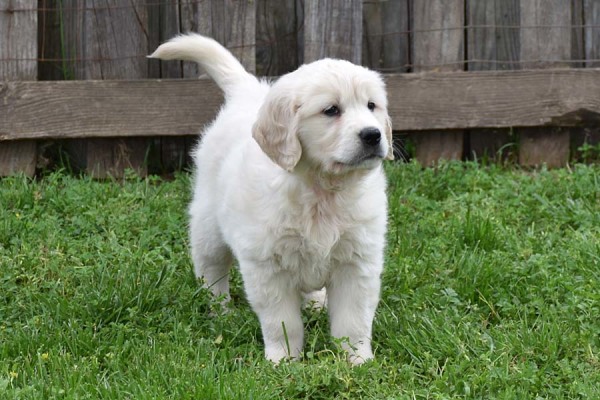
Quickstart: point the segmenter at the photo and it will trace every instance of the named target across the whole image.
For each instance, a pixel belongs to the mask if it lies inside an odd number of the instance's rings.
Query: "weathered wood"
[[[136,138],[97,138],[88,141],[95,147],[89,149],[87,156],[87,172],[92,176],[99,179],[103,179],[111,177],[122,177],[124,173],[127,169],[133,170],[138,175],[143,176],[147,174],[147,168],[146,157],[150,141],[142,137]]]
[[[467,48],[468,70],[476,71],[512,69],[518,66],[519,30],[510,27],[519,26],[519,0],[506,0],[502,1],[490,0],[467,0],[467,23],[469,27],[467,31]],[[509,148],[505,145],[510,141],[509,129],[482,130],[474,129],[467,132],[469,157],[478,158],[485,157],[496,159],[504,157],[507,152],[499,150]]]
[[[584,31],[585,37],[585,54],[586,60],[591,60],[586,62],[586,67],[592,68],[596,68],[600,67],[600,1],[596,0],[584,0],[584,17],[586,26]]]
[[[461,159],[463,151],[462,147],[464,134],[463,130],[457,131],[432,131],[414,135],[413,139],[415,142],[415,158],[424,166],[431,166],[435,165],[441,160],[454,160]]]
[[[357,64],[361,64],[362,48],[362,0],[304,0],[304,64],[313,61],[326,57],[345,59]]]
[[[37,145],[36,141],[28,140],[18,140],[20,141],[8,142],[0,142],[0,176],[6,176],[18,173],[22,173],[28,176],[33,176],[36,168],[37,154]]]
[[[172,38],[181,32],[180,0],[152,0],[148,5],[149,52],[153,51],[160,44]],[[163,173],[167,171],[179,170],[184,167],[184,161],[187,157],[186,139],[181,137],[162,136],[153,138],[147,159],[148,163],[148,173]],[[183,78],[183,62],[178,60],[163,61],[159,60],[149,60],[149,78]]]
[[[249,72],[254,72],[256,63],[255,34],[256,8],[256,2],[247,0],[232,0],[228,1],[218,0],[205,0],[198,2],[180,2],[182,32],[192,31],[210,36],[229,49]],[[197,64],[184,62],[184,77],[197,77],[199,73]]]
[[[463,30],[456,28],[464,26],[464,0],[431,0],[426,2],[417,0],[412,0],[413,36],[412,52],[413,70],[417,72],[426,71],[458,71],[463,69],[464,55],[464,37]],[[464,132],[454,132],[450,135],[444,135],[437,132],[424,132],[415,137],[417,160],[424,165],[431,165],[441,159],[461,159],[464,145]]]
[[[78,81],[18,82],[0,82],[0,140],[13,140],[23,138],[50,138],[196,135],[200,128],[214,119],[223,99],[220,89],[208,79],[188,80]],[[402,131],[549,126],[576,126],[598,124],[600,120],[600,69],[582,69],[533,70],[386,75],[390,111],[395,129]]]
[[[172,136],[197,134],[199,128],[214,118],[223,98],[220,89],[208,79],[190,80],[76,81],[20,82],[10,82],[0,83],[0,104],[6,104],[0,110],[0,140],[23,138],[49,138],[155,136]]]
[[[296,0],[257,0],[256,5],[256,73],[260,76],[278,76],[294,70],[299,66],[297,49],[298,45],[297,31],[298,27],[296,12]]]
[[[569,155],[570,137],[567,131],[566,135],[561,128],[548,129],[538,128],[534,128],[521,131],[521,138],[519,146],[519,164],[526,166],[536,166],[544,164],[550,168],[555,168],[564,166],[568,160]]]
[[[583,26],[585,22],[584,19],[584,0],[571,0],[572,17],[571,22],[572,27],[571,30],[571,55],[570,57],[571,61],[570,66],[574,68],[580,68],[585,66],[585,62],[581,61],[585,59],[584,27]]]
[[[364,33],[362,56],[363,64],[370,68],[386,72],[408,72],[410,68],[410,59],[409,51],[410,47],[409,34],[409,0],[377,0],[363,3],[363,19]]]
[[[145,0],[130,0],[125,8],[122,2],[117,0],[105,0],[101,2],[96,0],[64,0],[59,3],[63,30],[61,38],[52,38],[62,42],[62,56],[67,58],[63,63],[65,79],[139,79],[148,77],[149,67],[145,56],[148,52],[149,30],[148,10]],[[104,140],[91,139],[84,141],[73,141],[69,143],[70,153],[85,153],[85,157],[73,157],[86,163],[81,166],[96,177],[102,178],[109,175],[117,177],[122,175],[125,167],[145,158],[146,146],[139,146],[139,140],[131,141],[125,138],[118,143]],[[134,166],[138,171],[145,175],[145,166]],[[121,160],[125,156],[132,157],[129,162]],[[119,152],[119,156],[115,157],[115,152]],[[128,146],[127,151],[121,151]],[[116,162],[111,167],[110,162]]]
[[[181,32],[179,0],[153,0],[147,5],[148,21],[148,52],[150,53],[162,43],[172,38]],[[166,61],[154,59],[148,61],[149,69],[148,78],[183,78],[183,73],[182,62],[178,60],[172,60]]]
[[[36,80],[37,72],[37,13],[35,9],[37,6],[37,0],[15,0],[7,1],[5,0],[0,2],[0,46],[0,79],[28,80]]]
[[[542,68],[559,67],[568,68],[572,50],[572,30],[570,26],[572,19],[572,5],[571,0],[522,0],[520,10],[522,27],[520,33],[521,44],[520,53],[523,68]],[[568,161],[570,153],[570,131],[566,129],[544,129],[534,128],[519,130],[519,164],[527,166],[535,166],[545,164],[554,167],[565,165]],[[560,145],[550,145],[551,141]]]
[[[582,43],[578,59],[584,59],[589,60],[582,64],[589,68],[600,67],[600,1],[596,0],[583,0],[581,13],[582,17],[582,22],[586,27],[582,29],[584,46]],[[585,144],[594,145],[600,144],[600,123],[571,131],[571,145],[572,151],[577,159],[584,159],[584,154],[578,150]]]
[[[520,49],[521,68],[528,68],[569,67],[572,46],[571,37],[571,25],[572,15],[571,0],[522,0],[520,11],[521,20],[520,37],[521,42]]]
[[[35,80],[37,76],[37,13],[34,8],[38,5],[36,0],[14,0],[12,1],[0,1],[0,80]],[[33,141],[25,141],[12,143],[0,142],[0,177],[21,172],[31,177],[35,172],[37,153],[37,144]],[[4,106],[0,102],[0,107]]]
[[[514,28],[519,26],[519,0],[467,0],[467,21],[469,28],[467,32],[467,47],[468,71],[516,69],[519,58],[519,29]]]

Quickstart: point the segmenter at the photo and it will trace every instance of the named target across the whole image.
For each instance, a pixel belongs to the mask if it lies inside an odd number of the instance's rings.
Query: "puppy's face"
[[[254,137],[265,152],[271,159],[284,168],[291,171],[300,160],[329,173],[339,174],[358,169],[370,169],[379,165],[383,158],[393,159],[390,118],[387,113],[387,101],[384,83],[378,74],[365,68],[340,60],[325,59],[304,66],[280,79],[273,87],[262,109],[254,128]]]

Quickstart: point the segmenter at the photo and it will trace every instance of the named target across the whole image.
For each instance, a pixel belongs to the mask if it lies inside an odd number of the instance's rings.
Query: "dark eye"
[[[369,110],[373,111],[376,107],[375,103],[371,102],[370,103],[369,101],[367,105]]]
[[[337,106],[333,105],[323,110],[323,114],[324,114],[329,117],[332,117],[340,115],[340,110]]]

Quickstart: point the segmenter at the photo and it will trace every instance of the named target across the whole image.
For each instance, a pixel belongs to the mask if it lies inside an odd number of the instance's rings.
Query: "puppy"
[[[382,165],[382,159],[393,159],[391,126],[384,83],[377,73],[343,60],[325,59],[305,65],[270,84],[248,73],[234,56],[214,40],[195,34],[177,37],[160,46],[150,57],[166,60],[179,59],[198,62],[225,93],[225,102],[216,119],[203,133],[202,140],[194,154],[195,165],[194,194],[189,210],[191,251],[196,274],[216,296],[229,297],[228,275],[234,256],[238,261],[247,297],[261,324],[266,358],[276,363],[285,357],[298,358],[303,348],[302,297],[317,298],[325,287],[332,335],[342,339],[351,363],[359,364],[373,357],[371,342],[372,323],[379,299],[387,217],[386,183]]]

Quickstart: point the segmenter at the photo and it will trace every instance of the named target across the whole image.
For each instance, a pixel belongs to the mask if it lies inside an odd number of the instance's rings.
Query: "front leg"
[[[353,365],[358,365],[372,358],[371,339],[372,323],[379,300],[380,288],[380,268],[368,268],[358,265],[349,264],[339,266],[334,269],[327,289],[328,297],[328,307],[332,336],[339,338],[347,338],[348,342],[341,344],[348,353],[349,360]]]
[[[266,358],[275,363],[279,363],[283,359],[288,357],[294,359],[299,358],[303,345],[303,325],[301,317],[301,293],[293,284],[293,280],[288,273],[270,264],[239,261],[248,301],[259,318],[264,341]]]

